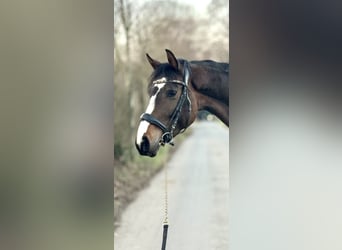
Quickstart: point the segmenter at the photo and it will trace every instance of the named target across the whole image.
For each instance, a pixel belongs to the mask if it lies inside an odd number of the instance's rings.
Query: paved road
[[[166,250],[228,250],[228,178],[229,174],[228,163],[228,142],[229,134],[228,129],[219,123],[209,122],[200,122],[193,125],[193,133],[179,147],[173,157],[168,164],[169,214],[169,232]],[[162,224],[164,217],[164,174],[162,170],[151,182],[150,186],[141,192],[138,198],[123,213],[121,225],[114,233],[114,250],[161,250],[162,230]]]

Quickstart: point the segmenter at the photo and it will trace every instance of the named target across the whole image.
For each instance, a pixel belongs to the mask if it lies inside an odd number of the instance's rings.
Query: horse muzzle
[[[152,157],[156,156],[160,146],[160,138],[162,137],[162,133],[159,128],[158,128],[153,125],[149,124],[148,127],[147,131],[143,133],[138,133],[135,141],[135,145],[140,155],[148,156]],[[144,123],[147,121],[141,121]],[[139,126],[144,126],[144,124],[143,124]]]
[[[145,136],[144,135],[140,143],[138,145],[137,141],[135,144],[138,151],[140,155],[153,157],[156,156],[158,149],[151,150],[151,145],[149,139]]]

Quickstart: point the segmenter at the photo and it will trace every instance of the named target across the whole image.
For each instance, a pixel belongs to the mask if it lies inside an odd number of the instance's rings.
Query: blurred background
[[[113,80],[113,1],[81,1],[77,0],[65,1],[0,1],[0,27],[2,35],[0,40],[0,142],[0,249],[83,249],[104,249],[113,247]]]
[[[341,55],[342,29],[341,1],[331,0],[323,2],[315,1],[274,1],[232,0],[230,7],[230,45],[231,79],[230,92],[230,217],[229,226],[230,250],[241,250],[258,249],[265,250],[342,249],[341,231],[342,189],[342,135],[341,131],[342,123],[342,73]]]
[[[114,199],[114,215],[116,221],[127,203],[133,199],[137,190],[146,185],[148,179],[161,168],[171,153],[170,147],[163,148],[156,158],[150,159],[139,155],[134,145],[134,141],[140,116],[146,109],[148,101],[147,89],[148,79],[152,72],[152,68],[147,61],[145,54],[148,53],[153,58],[162,62],[167,61],[164,49],[170,49],[177,57],[189,60],[200,60],[209,59],[217,61],[228,62],[229,54],[228,3],[224,0],[190,1],[162,1],[148,0],[144,1],[122,0],[114,0]],[[181,136],[176,138],[176,142],[182,140]]]

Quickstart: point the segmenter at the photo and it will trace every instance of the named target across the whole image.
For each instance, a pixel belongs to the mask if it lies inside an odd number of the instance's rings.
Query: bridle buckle
[[[174,144],[172,140],[173,138],[173,136],[171,132],[166,132],[162,135],[160,143],[163,147],[165,144],[169,144],[173,146],[174,146]]]

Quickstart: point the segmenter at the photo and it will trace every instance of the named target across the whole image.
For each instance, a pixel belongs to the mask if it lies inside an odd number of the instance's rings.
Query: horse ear
[[[170,65],[174,67],[174,68],[178,70],[179,69],[178,66],[178,61],[174,54],[169,50],[167,49],[165,50],[166,52],[168,61]]]
[[[150,57],[148,53],[146,53],[146,56],[150,64],[153,68],[154,69],[156,69],[161,63],[158,61]]]

